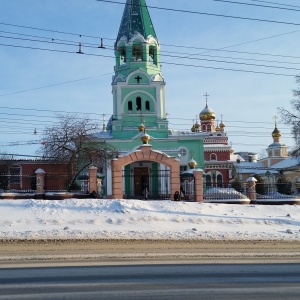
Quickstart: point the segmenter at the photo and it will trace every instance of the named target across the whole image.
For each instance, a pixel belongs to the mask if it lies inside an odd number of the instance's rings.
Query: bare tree
[[[300,75],[296,76],[296,81],[299,85],[298,89],[293,90],[293,94],[296,98],[290,101],[292,107],[291,111],[288,110],[282,107],[277,109],[281,115],[282,120],[287,124],[291,125],[292,131],[291,129],[295,142],[295,147],[294,151],[292,151],[291,155],[298,155],[300,150]]]
[[[47,159],[57,161],[62,161],[69,162],[71,168],[72,178],[69,187],[69,189],[80,172],[86,168],[90,163],[98,167],[103,167],[109,165],[111,160],[116,157],[116,151],[111,146],[104,142],[99,142],[95,135],[99,130],[98,123],[94,122],[88,117],[79,117],[76,115],[66,115],[57,115],[58,122],[44,130],[43,145],[37,152]]]

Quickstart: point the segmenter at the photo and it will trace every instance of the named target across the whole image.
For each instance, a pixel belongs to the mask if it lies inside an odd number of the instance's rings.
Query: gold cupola
[[[196,130],[194,120],[193,121],[193,125],[191,129],[191,132],[195,132]]]
[[[201,121],[204,121],[215,120],[215,114],[213,110],[208,107],[207,101],[206,100],[206,105],[204,109],[200,112],[199,116]]]
[[[216,132],[219,132],[220,130],[220,128],[217,121],[217,127],[215,129]]]
[[[140,132],[146,131],[145,130],[145,125],[141,123],[138,128]]]
[[[281,137],[281,133],[278,129],[276,124],[275,123],[275,128],[273,132],[272,133],[272,137],[275,138],[280,138]]]
[[[188,164],[191,169],[195,169],[196,165],[197,167],[197,162],[193,159],[191,159]]]
[[[141,139],[143,143],[144,144],[148,144],[149,140],[150,140],[150,136],[145,132],[142,136]]]

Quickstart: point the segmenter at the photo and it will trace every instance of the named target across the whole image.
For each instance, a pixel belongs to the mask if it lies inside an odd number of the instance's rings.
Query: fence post
[[[36,193],[39,194],[44,194],[45,192],[45,171],[42,169],[40,168],[35,171],[35,173],[37,178],[36,183]]]
[[[89,193],[96,192],[97,194],[97,167],[91,165],[89,168]]]
[[[250,177],[246,180],[247,184],[247,195],[250,200],[251,200],[251,202],[255,203],[256,201],[256,185],[257,179],[254,177]]]
[[[194,174],[195,194],[195,201],[198,202],[203,202],[204,199],[203,194],[203,170],[201,169],[197,169],[192,173]]]

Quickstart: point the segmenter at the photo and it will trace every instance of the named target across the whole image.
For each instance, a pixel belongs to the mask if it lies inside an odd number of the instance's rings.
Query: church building
[[[122,177],[119,183],[122,187],[122,193],[125,198],[143,198],[153,199],[170,198],[173,192],[180,189],[180,173],[196,167],[204,170],[204,139],[210,135],[207,131],[176,131],[170,129],[166,109],[165,89],[166,83],[161,69],[160,56],[160,46],[145,0],[127,0],[118,34],[115,43],[115,73],[112,80],[112,91],[113,113],[107,124],[97,136],[98,142],[104,142],[110,144],[118,150],[118,160],[124,157],[128,158],[121,167]],[[105,171],[104,190],[104,195],[108,197],[113,196],[113,183],[115,175],[113,168],[109,168]],[[142,150],[141,145],[151,147],[151,159],[146,158],[136,159]],[[189,187],[188,182],[184,182],[184,188],[188,194]],[[178,179],[175,179],[174,174],[178,174]]]

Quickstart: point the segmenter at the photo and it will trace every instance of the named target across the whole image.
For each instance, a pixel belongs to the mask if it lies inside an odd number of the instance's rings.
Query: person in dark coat
[[[180,195],[179,191],[176,191],[174,195],[174,201],[179,201],[180,199]]]

